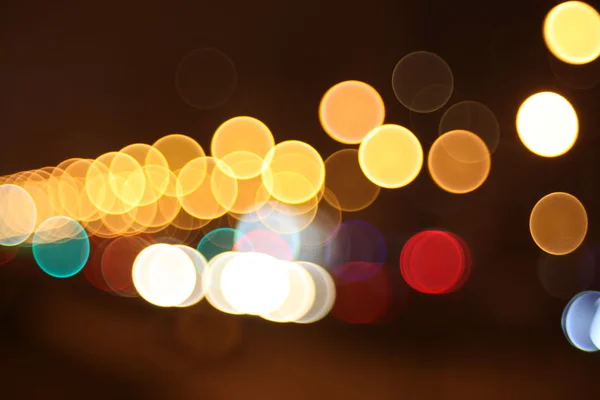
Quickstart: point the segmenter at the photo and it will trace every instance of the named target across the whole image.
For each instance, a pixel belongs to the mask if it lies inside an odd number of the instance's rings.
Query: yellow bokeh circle
[[[415,135],[408,129],[402,126],[391,124],[386,124],[372,130],[365,138],[358,149],[359,164],[364,174],[370,181],[383,188],[398,188],[408,185],[418,176],[423,164],[423,152],[421,144]]]
[[[560,60],[566,63],[577,65],[590,63],[600,56],[600,14],[589,4],[578,1],[567,1],[556,6],[547,14],[543,27],[543,34],[546,45],[551,53]]]
[[[277,144],[267,155],[265,162],[266,166],[262,174],[262,180],[265,187],[272,197],[283,203],[296,204],[304,203],[316,196],[323,188],[325,177],[325,168],[323,160],[319,153],[307,143],[295,140],[289,140]]]

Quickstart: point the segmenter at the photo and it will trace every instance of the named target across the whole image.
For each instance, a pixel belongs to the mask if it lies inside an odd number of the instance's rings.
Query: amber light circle
[[[230,119],[221,124],[215,132],[212,138],[211,145],[211,156],[224,161],[232,171],[234,176],[239,179],[249,179],[260,175],[263,169],[263,161],[269,151],[274,147],[275,143],[273,135],[268,127],[261,121],[255,118],[247,116],[238,116]],[[225,156],[229,156],[229,160],[225,160]]]
[[[182,168],[177,181],[177,196],[183,209],[188,213],[198,219],[210,220],[221,216],[228,212],[236,201],[238,191],[237,180],[232,175],[226,164],[215,158],[209,157],[200,157],[189,162]]]
[[[352,80],[339,83],[330,88],[322,98],[319,108],[319,117],[322,127],[329,136],[340,143],[349,144],[359,144],[371,130],[383,124],[385,117],[385,106],[380,94],[371,86],[366,83]]]
[[[431,177],[440,188],[451,193],[462,194],[473,191],[480,187],[488,177],[491,166],[491,158],[488,147],[483,140],[473,133],[462,130],[456,130],[445,133],[436,140],[430,150],[428,157],[428,166]]]
[[[156,141],[152,146],[159,151],[160,155],[154,152],[148,152],[146,159],[146,164],[153,165],[161,165],[162,158],[166,159],[169,170],[173,173],[172,178],[177,178],[181,169],[190,161],[201,157],[205,157],[206,153],[197,141],[190,137],[182,134],[170,134]],[[172,196],[177,196],[176,180],[171,179],[165,190],[165,194]]]
[[[579,247],[585,238],[588,227],[588,219],[586,211],[582,203],[574,196],[570,194],[562,192],[555,192],[547,195],[540,199],[534,207],[531,213],[529,222],[531,235],[536,244],[544,251],[553,255],[565,255],[571,253]]]
[[[316,196],[323,188],[325,177],[325,169],[323,160],[318,152],[307,143],[295,140],[290,140],[279,143],[270,151],[265,159],[266,167],[262,174],[262,181],[268,192],[276,199],[284,203],[295,204],[304,203]]]
[[[372,182],[380,187],[393,189],[405,186],[412,182],[418,175],[422,167],[423,161],[423,151],[420,143],[416,136],[408,129],[398,125],[386,124],[372,130],[360,145],[358,152],[360,166],[366,177]]]

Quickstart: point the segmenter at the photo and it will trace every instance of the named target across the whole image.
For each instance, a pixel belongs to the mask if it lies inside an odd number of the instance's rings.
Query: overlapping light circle
[[[418,177],[423,164],[423,148],[414,133],[401,125],[385,124],[385,104],[375,88],[357,79],[333,85],[322,97],[317,115],[324,131],[338,143],[360,146],[336,151],[324,161],[317,150],[302,140],[277,141],[270,130],[261,120],[247,115],[230,118],[217,127],[210,143],[210,157],[196,139],[185,134],[169,134],[150,144],[136,143],[91,159],[72,158],[53,166],[0,177],[0,244],[12,252],[0,255],[0,265],[14,257],[18,245],[29,246],[39,267],[48,275],[65,279],[84,270],[85,277],[99,289],[126,297],[138,296],[159,307],[191,307],[204,299],[222,312],[255,315],[272,322],[313,323],[331,313],[349,323],[374,323],[384,316],[394,298],[391,277],[384,263],[388,252],[383,233],[365,221],[342,221],[342,213],[361,211],[373,204],[382,190],[406,187]],[[491,156],[499,144],[500,128],[493,112],[481,103],[470,101],[449,105],[439,121],[439,137],[430,148],[427,165],[433,182],[449,193],[462,194],[478,189],[490,174]],[[472,261],[469,247],[459,235],[441,230],[426,230],[415,235],[404,244],[399,261],[401,275],[411,288],[423,293],[442,294],[458,290],[468,279]],[[587,214],[581,202],[570,194],[559,192],[544,196],[531,211],[530,230],[534,242],[547,254],[540,272],[544,288],[557,297],[570,297],[579,286],[556,285],[559,260],[547,258],[576,254],[587,233]],[[556,158],[572,149],[579,132],[578,114],[568,100],[553,92],[540,92],[525,99],[516,116],[517,133],[523,144],[534,154]],[[442,112],[454,92],[454,77],[447,63],[437,54],[421,51],[404,56],[393,70],[392,87],[398,101],[415,114]],[[551,9],[544,24],[544,38],[552,54],[565,63],[580,65],[594,61],[600,53],[598,36],[581,33],[600,31],[600,15],[586,3],[570,1]],[[184,100],[194,107],[206,109],[220,105],[231,96],[238,76],[230,59],[221,52],[205,49],[188,54],[177,71],[177,87]],[[595,351],[600,343],[599,295],[592,291],[577,294],[565,309],[562,326],[571,343],[582,350]],[[201,90],[210,74],[217,86]]]

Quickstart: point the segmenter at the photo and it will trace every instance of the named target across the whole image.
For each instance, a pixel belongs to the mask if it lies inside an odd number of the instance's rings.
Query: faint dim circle
[[[549,53],[547,57],[550,68],[553,74],[560,83],[572,89],[581,90],[586,90],[591,89],[597,85],[600,81],[600,59],[597,59],[587,64],[578,65],[568,64],[561,61]]]
[[[568,299],[580,292],[591,287],[594,282],[596,266],[596,259],[594,250],[589,246],[584,244],[568,255],[556,256],[542,252],[538,264],[538,273],[541,285],[551,296],[561,299]]]
[[[76,221],[67,217],[57,216],[43,221],[38,227],[34,235],[33,240],[32,250],[34,258],[39,267],[47,274],[53,277],[60,278],[68,278],[75,275],[81,271],[89,259],[90,253],[90,242],[87,233],[80,224]]]
[[[381,96],[372,86],[360,81],[344,81],[333,86],[324,94],[319,107],[319,117],[322,127],[329,136],[340,143],[349,144],[359,144],[371,130],[383,124],[385,116],[385,107]]]
[[[435,111],[444,106],[451,96],[454,86],[453,74],[447,63],[438,55],[425,51],[417,51],[407,55],[398,62],[393,71],[392,78],[392,87],[396,97],[409,110],[421,113],[427,113]]]
[[[598,351],[598,347],[594,343],[592,339],[592,325],[598,314],[599,308],[600,293],[593,291],[584,291],[574,296],[564,309],[562,316],[562,325],[563,331],[569,342],[575,347],[583,351],[590,352]]]
[[[453,105],[446,110],[441,119],[439,125],[439,135],[455,130],[464,130],[475,133],[486,143],[491,154],[497,149],[500,139],[500,125],[494,113],[484,104],[474,101],[463,101]]]
[[[342,149],[329,156],[325,161],[325,186],[331,192],[324,195],[324,199],[331,205],[347,212],[353,212],[363,210],[372,204],[377,198],[380,192],[380,187],[368,179],[361,169],[359,162],[358,149]]]
[[[327,243],[324,252],[325,259],[328,270],[333,275],[348,281],[354,281],[365,280],[371,277],[378,269],[382,267],[387,255],[387,249],[384,235],[373,225],[365,221],[359,220],[349,220],[342,223],[332,240]],[[354,263],[366,263],[359,267],[353,268],[349,267]]]
[[[481,138],[471,132],[460,130],[455,130],[444,134],[435,141],[430,150],[428,157],[428,166],[431,177],[438,186],[449,193],[462,194],[474,191],[482,185],[488,177],[491,166],[491,159],[488,148]]]
[[[348,280],[341,278],[336,279],[336,299],[332,311],[332,315],[343,322],[357,324],[369,324],[373,323],[386,314],[391,304],[392,294],[392,286],[389,275],[382,269],[381,265],[365,262],[355,262],[342,265],[340,271],[340,276],[345,276],[349,273],[369,277],[365,280]],[[358,273],[349,271],[349,269],[361,269]]]
[[[17,255],[19,250],[19,246],[0,246],[0,265],[5,265],[11,262]]]
[[[516,119],[516,125],[518,134],[525,147],[535,154],[545,157],[555,157],[564,154],[571,149],[577,139],[579,128],[577,113],[568,100],[558,94],[551,92],[539,92],[526,99],[519,108]]]
[[[226,103],[234,92],[237,84],[237,72],[235,66],[230,58],[220,50],[212,48],[204,48],[195,50],[185,56],[177,68],[176,77],[176,85],[178,92],[184,101],[195,108],[204,109],[216,108]]]
[[[406,128],[398,125],[386,124],[372,130],[360,145],[358,153],[360,166],[366,177],[372,182],[380,187],[393,189],[405,186],[412,182],[418,175],[422,167],[423,161],[423,152],[420,142],[412,132]]]
[[[554,7],[546,16],[543,27],[543,34],[546,45],[551,53],[557,58],[566,63],[579,65],[591,62],[600,56],[600,14],[589,4],[577,1],[568,1]]]
[[[556,192],[545,196],[537,202],[532,211],[530,217],[530,231],[533,239],[538,246],[547,253],[554,255],[565,255],[571,253],[579,247],[585,238],[588,227],[588,219],[586,211],[583,205],[577,198],[570,194],[561,192]]]

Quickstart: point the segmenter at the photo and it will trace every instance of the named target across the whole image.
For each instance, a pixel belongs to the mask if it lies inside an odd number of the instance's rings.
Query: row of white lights
[[[313,323],[325,317],[333,307],[336,293],[333,279],[325,269],[315,263],[300,261],[284,261],[261,252],[225,252],[217,255],[208,262],[200,252],[188,246],[159,243],[150,246],[141,251],[134,263],[132,271],[133,282],[140,296],[148,302],[161,307],[188,307],[196,304],[205,298],[214,307],[223,312],[236,315],[245,314],[259,316],[269,321],[280,322]]]

